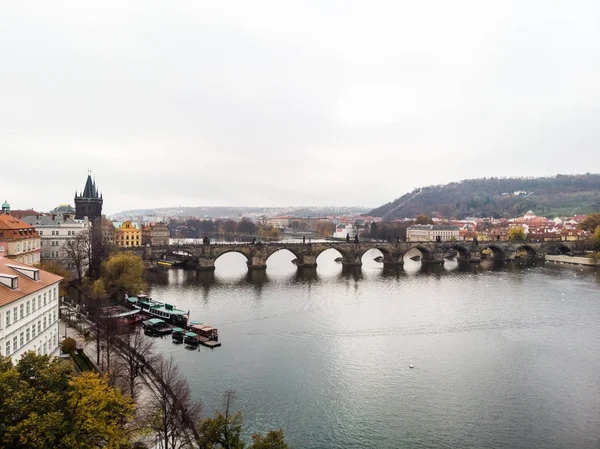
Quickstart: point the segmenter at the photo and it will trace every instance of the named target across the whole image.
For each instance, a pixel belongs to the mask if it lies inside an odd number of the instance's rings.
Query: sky
[[[62,203],[71,203],[76,189],[82,190],[89,169],[104,195],[104,211],[109,214],[128,209],[176,206],[382,205],[417,187],[490,176],[552,176],[558,174],[597,172],[600,162],[600,4],[597,0],[411,1],[151,1],[53,2],[4,2],[0,8],[0,196],[14,207],[48,210]]]

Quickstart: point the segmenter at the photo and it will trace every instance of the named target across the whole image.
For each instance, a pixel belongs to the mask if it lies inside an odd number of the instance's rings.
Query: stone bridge
[[[362,257],[368,250],[377,249],[382,253],[384,268],[403,267],[405,253],[416,248],[420,253],[422,263],[443,264],[448,251],[455,251],[458,261],[477,263],[486,257],[496,260],[508,261],[518,259],[542,260],[546,254],[567,254],[585,247],[588,242],[551,241],[547,242],[511,241],[447,241],[445,242],[371,242],[355,243],[339,242],[293,243],[286,242],[249,244],[239,243],[221,244],[217,243],[161,246],[149,246],[125,249],[139,255],[149,262],[157,262],[162,259],[180,261],[199,270],[215,270],[215,260],[227,253],[234,252],[242,254],[247,260],[248,269],[266,269],[268,258],[277,251],[288,250],[296,257],[297,267],[312,268],[317,267],[317,257],[326,250],[334,249],[341,255],[343,266],[362,266]]]

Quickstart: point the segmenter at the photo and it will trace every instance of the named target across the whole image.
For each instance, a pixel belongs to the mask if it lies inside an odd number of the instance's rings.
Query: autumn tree
[[[595,229],[593,237],[594,245],[594,250],[598,252],[600,252],[600,225],[595,228]]]
[[[58,263],[50,261],[44,261],[34,266],[48,272],[55,274],[64,278],[59,285],[59,296],[65,296],[67,287],[67,284],[71,281],[72,277],[72,273],[68,270]]]
[[[82,449],[98,446],[117,449],[128,443],[131,436],[126,428],[133,415],[133,406],[130,400],[124,397],[119,390],[109,386],[106,379],[95,373],[86,372],[74,377],[71,368],[60,359],[37,355],[32,352],[24,354],[15,367],[6,356],[0,358],[0,439],[6,448],[44,449],[49,448]]]
[[[289,446],[285,443],[284,439],[283,430],[279,429],[281,430],[275,431],[270,431],[265,435],[259,434],[261,433],[256,433],[251,436],[252,440],[252,443],[249,449],[289,449]]]
[[[509,240],[516,240],[520,241],[525,240],[525,232],[523,227],[521,226],[517,226],[510,228],[507,235]]]
[[[419,214],[415,219],[415,224],[419,225],[432,224],[433,224],[433,220],[427,216],[423,214]]]
[[[144,290],[146,285],[143,278],[144,270],[144,264],[142,258],[129,252],[113,254],[103,264],[101,277],[106,291],[111,297],[123,298],[125,294],[134,295],[138,294]]]
[[[579,224],[579,228],[583,230],[585,230],[589,232],[595,232],[595,231],[600,224],[600,213],[594,213],[596,214],[591,214],[587,216],[585,220]]]

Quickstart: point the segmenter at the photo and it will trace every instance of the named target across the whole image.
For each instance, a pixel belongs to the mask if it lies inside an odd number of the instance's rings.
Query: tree
[[[199,438],[197,442],[201,449],[212,449],[216,447],[220,447],[224,449],[243,449],[244,445],[241,438],[242,428],[242,416],[241,412],[231,413],[231,407],[233,402],[236,398],[236,394],[234,390],[227,390],[224,395],[225,412],[215,411],[215,416],[211,418],[206,418],[199,423],[198,428]]]
[[[415,219],[415,224],[419,225],[432,224],[434,224],[433,223],[432,219],[427,216],[423,214],[419,214]]]
[[[241,412],[231,413],[231,408],[233,403],[236,398],[236,394],[234,390],[229,390],[224,393],[224,403],[225,407],[224,411],[216,411],[214,417],[205,418],[198,423],[198,430],[199,436],[197,443],[200,449],[212,449],[216,448],[229,449],[243,449],[245,445],[242,439],[242,426],[243,420]],[[252,443],[248,449],[288,449],[288,445],[284,441],[283,431],[281,429],[277,431],[270,431],[265,435],[258,433],[252,435]]]
[[[189,446],[197,436],[192,431],[194,424],[199,417],[202,408],[200,403],[192,401],[189,387],[172,358],[166,359],[162,357],[157,357],[152,366],[159,380],[154,386],[150,400],[150,415],[148,419],[150,429],[157,433],[162,445],[161,449],[176,449]]]
[[[593,238],[594,244],[594,250],[598,252],[600,252],[600,225],[598,225],[595,229]]]
[[[45,261],[35,265],[39,268],[43,270],[57,275],[63,277],[63,279],[60,283],[59,288],[59,296],[65,296],[66,292],[66,288],[67,284],[71,281],[72,277],[71,272],[58,263],[49,261]]]
[[[595,232],[595,231],[599,225],[600,227],[600,213],[594,213],[596,214],[591,214],[587,216],[585,220],[579,224],[579,228],[590,232]]]
[[[138,388],[138,377],[144,369],[146,363],[154,364],[154,340],[144,337],[143,333],[136,328],[131,332],[127,333],[121,340],[123,344],[118,354],[120,364],[123,368],[127,383],[127,388],[132,399],[135,399]]]
[[[91,233],[91,226],[89,226],[78,233],[75,238],[68,240],[64,247],[67,255],[67,262],[71,263],[76,269],[79,282],[83,279],[86,269],[88,268],[91,261],[92,252]]]
[[[524,230],[522,226],[517,226],[510,228],[507,235],[509,240],[518,240],[520,241],[525,240],[525,234]]]
[[[103,265],[101,278],[108,294],[119,299],[123,298],[125,294],[134,295],[138,294],[145,289],[145,283],[143,278],[144,270],[144,264],[142,258],[129,252],[114,254],[106,260]]]
[[[289,449],[289,446],[285,443],[284,439],[283,430],[279,429],[281,430],[275,431],[269,431],[264,437],[262,434],[258,433],[253,434],[252,437],[253,442],[249,449]]]
[[[116,449],[127,443],[130,436],[126,426],[133,415],[133,404],[116,389],[109,386],[106,379],[95,373],[86,372],[74,377],[71,368],[60,359],[53,359],[30,352],[23,356],[14,367],[7,357],[0,359],[0,439],[6,448],[26,448],[36,449],[49,448],[82,449],[97,446]]]

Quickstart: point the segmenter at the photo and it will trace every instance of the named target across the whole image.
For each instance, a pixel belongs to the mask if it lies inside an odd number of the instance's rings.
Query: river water
[[[283,428],[287,441],[295,448],[599,448],[600,440],[600,275],[592,270],[563,265],[523,266],[460,265],[448,261],[444,267],[425,269],[407,258],[403,271],[388,273],[372,259],[381,254],[375,250],[364,254],[362,270],[345,272],[334,259],[340,255],[332,249],[319,256],[317,271],[298,274],[291,253],[282,250],[269,258],[267,272],[248,278],[243,255],[228,253],[217,260],[214,274],[174,269],[153,273],[150,296],[191,312],[191,318],[218,327],[222,347],[212,350],[203,347],[192,351],[172,343],[170,338],[156,339],[159,351],[173,356],[189,381],[195,398],[202,400],[206,416],[221,407],[224,390],[237,389],[236,407],[242,410],[247,433]]]

